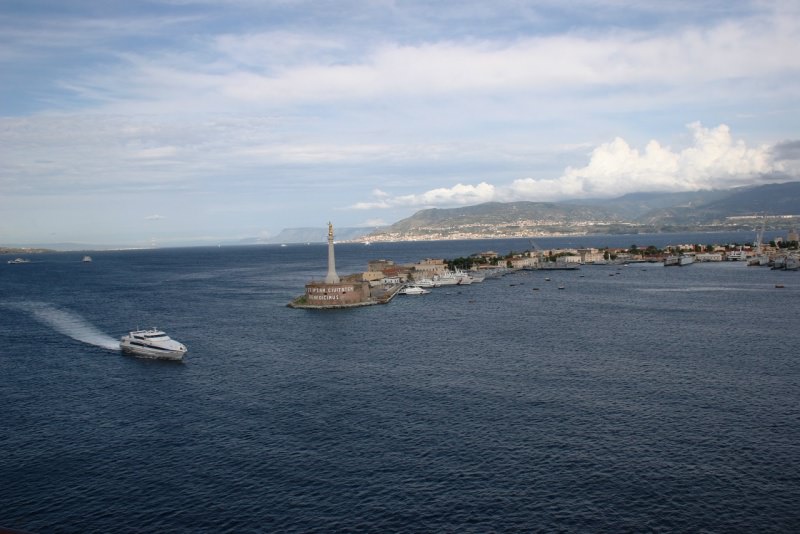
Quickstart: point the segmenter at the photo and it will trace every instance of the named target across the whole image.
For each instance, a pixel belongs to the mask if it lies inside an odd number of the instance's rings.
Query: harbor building
[[[305,285],[306,291],[305,296],[308,304],[316,306],[331,307],[357,305],[367,302],[370,296],[369,283],[363,281],[359,275],[345,277],[344,281],[339,277],[336,271],[334,243],[334,234],[333,225],[329,221],[328,242],[328,256],[327,273],[323,282],[313,281]]]
[[[302,308],[339,308],[360,306],[383,303],[389,300],[400,286],[393,287],[389,290],[377,291],[371,291],[370,280],[373,276],[364,276],[360,273],[340,277],[336,271],[333,224],[329,223],[328,242],[328,258],[327,273],[323,281],[311,281],[305,285],[305,293],[300,297],[289,303],[289,307]],[[375,272],[374,275],[384,277],[383,273]]]
[[[413,265],[413,269],[416,277],[426,277],[431,278],[436,275],[441,275],[448,270],[448,266],[444,259],[427,258]]]

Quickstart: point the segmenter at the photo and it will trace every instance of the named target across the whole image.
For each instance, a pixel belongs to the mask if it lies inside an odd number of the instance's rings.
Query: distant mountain
[[[634,193],[611,199],[591,199],[578,201],[550,202],[493,202],[465,207],[445,209],[426,209],[371,234],[369,238],[379,240],[472,238],[489,237],[522,237],[560,233],[629,233],[644,232],[736,229],[740,226],[752,224],[727,219],[735,216],[758,215],[776,216],[797,215],[797,221],[780,219],[782,225],[800,223],[800,181],[722,190],[709,190],[674,193]]]
[[[657,210],[675,207],[691,207],[701,205],[727,197],[731,194],[731,190],[701,190],[689,192],[644,192],[627,194],[620,197],[609,199],[585,199],[565,202],[571,204],[580,204],[594,206],[604,206],[629,219],[637,219]]]
[[[492,202],[467,207],[444,209],[436,208],[421,210],[410,217],[397,222],[381,230],[381,233],[390,232],[405,232],[413,229],[428,228],[438,228],[490,225],[508,225],[517,222],[536,220],[554,223],[568,223],[575,220],[598,220],[610,222],[622,218],[613,208],[602,206],[575,205],[564,203],[551,203],[520,201],[508,203]]]
[[[756,215],[770,216],[793,215],[800,215],[800,182],[782,183],[738,188],[720,192],[708,197],[707,201],[686,205],[677,205],[651,211],[637,218],[639,222],[650,224],[662,224],[670,222],[677,222],[681,224],[710,224],[723,221],[729,217]]]

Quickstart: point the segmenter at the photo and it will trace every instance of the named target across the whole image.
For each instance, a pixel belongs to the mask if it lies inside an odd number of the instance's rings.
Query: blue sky
[[[157,0],[147,1],[4,0],[0,10],[0,244],[74,242],[128,245],[206,243],[277,234],[283,227],[361,226],[391,223],[426,207],[449,207],[496,201],[612,197],[634,191],[676,191],[799,179],[800,171],[800,4],[793,1],[710,1],[546,0],[445,1]]]

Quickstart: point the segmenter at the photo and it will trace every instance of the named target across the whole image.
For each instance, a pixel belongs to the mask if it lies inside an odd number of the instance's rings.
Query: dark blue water
[[[310,278],[326,273],[324,245],[93,252],[94,263],[82,265],[79,252],[42,255],[25,265],[0,264],[0,526],[36,532],[436,532],[591,531],[796,532],[800,524],[800,300],[800,275],[731,263],[672,268],[650,265],[586,267],[573,272],[521,273],[467,287],[440,288],[423,297],[398,297],[390,305],[338,311],[293,310],[284,306]],[[524,241],[339,245],[336,256],[340,274],[364,270],[368,259],[387,258],[402,262],[429,257],[454,257],[490,249],[500,252],[528,248]],[[135,326],[158,326],[190,348],[185,363],[138,360],[104,347]],[[694,241],[673,236],[623,237],[576,243],[606,246]],[[566,241],[539,240],[539,246],[557,246]]]

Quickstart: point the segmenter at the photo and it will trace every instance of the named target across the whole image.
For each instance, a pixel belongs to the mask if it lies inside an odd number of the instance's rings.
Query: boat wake
[[[31,315],[35,319],[41,323],[48,326],[61,333],[78,341],[110,350],[120,350],[119,341],[103,333],[85,319],[76,313],[60,309],[50,304],[42,302],[25,302],[21,303],[3,304],[4,307],[20,310]]]

